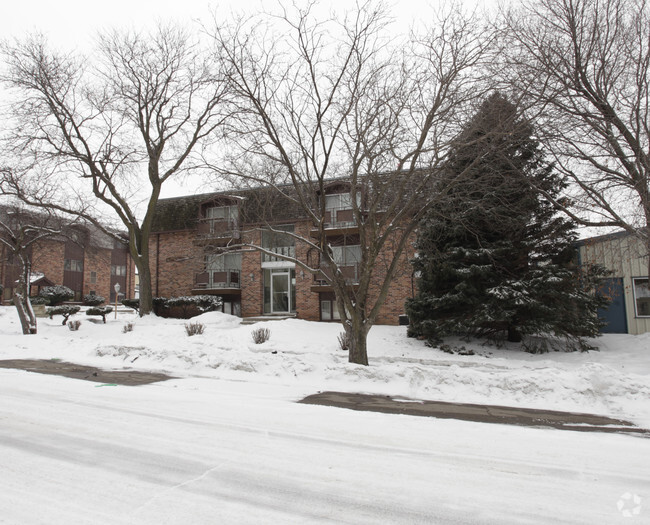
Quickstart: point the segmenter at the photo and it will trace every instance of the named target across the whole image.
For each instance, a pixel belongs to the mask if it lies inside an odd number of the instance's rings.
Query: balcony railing
[[[356,222],[352,208],[327,208],[324,217],[324,222],[325,228],[343,228],[356,226]]]
[[[220,219],[199,219],[198,230],[199,235],[207,237],[221,237],[240,238],[240,230],[238,222],[234,220]]]
[[[229,269],[227,270],[206,271],[195,274],[195,289],[201,289],[210,290],[224,288],[241,288],[240,272],[242,272],[238,269]]]
[[[283,256],[295,258],[295,246],[277,246],[275,247],[263,247],[266,249],[273,252]],[[269,262],[286,261],[286,259],[281,258],[270,255],[263,252],[262,255],[262,262]]]
[[[359,263],[353,263],[355,264],[338,265],[338,267],[347,284],[358,284],[359,280]],[[321,286],[330,284],[321,274],[315,274],[314,278],[316,283]],[[333,274],[331,270],[321,265],[321,272],[326,276],[331,278]]]

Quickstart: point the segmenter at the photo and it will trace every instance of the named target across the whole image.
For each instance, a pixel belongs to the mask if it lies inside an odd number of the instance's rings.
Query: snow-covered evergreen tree
[[[537,350],[559,340],[567,349],[585,348],[584,336],[596,336],[600,325],[596,312],[604,300],[593,293],[597,279],[604,274],[602,269],[594,268],[586,272],[575,264],[573,243],[576,237],[574,224],[567,218],[557,215],[552,205],[533,189],[530,182],[557,198],[565,188],[564,182],[545,160],[539,144],[534,138],[532,126],[503,95],[496,93],[487,98],[461,134],[441,180],[440,190],[449,193],[445,204],[434,209],[420,225],[417,244],[418,255],[413,264],[420,276],[417,296],[406,305],[410,320],[409,335],[424,337],[432,344],[451,334],[500,338],[506,336],[509,341],[521,341]]]

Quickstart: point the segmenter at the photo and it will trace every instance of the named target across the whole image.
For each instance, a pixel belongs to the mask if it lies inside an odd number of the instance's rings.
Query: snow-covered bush
[[[61,285],[54,285],[56,286],[45,287],[40,291],[39,296],[44,298],[49,302],[45,303],[51,306],[55,306],[67,301],[71,300],[74,296],[74,292],[69,288],[65,286]]]
[[[255,344],[261,344],[269,340],[271,333],[268,328],[258,328],[250,332]]]
[[[127,333],[133,331],[134,325],[135,324],[131,322],[127,322],[123,327],[122,331],[123,333]]]
[[[98,306],[104,303],[105,303],[105,298],[99,295],[89,294],[91,295],[84,295],[83,298],[83,304],[87,306]]]
[[[338,336],[337,338],[339,343],[340,349],[346,351],[349,349],[349,345],[350,343],[348,334],[345,332],[341,332]]]
[[[63,315],[63,320],[62,324],[66,325],[69,317],[79,312],[80,308],[79,306],[56,306],[47,309],[46,313],[52,320],[55,315]]]
[[[105,306],[101,307],[99,306],[89,308],[86,312],[86,315],[93,316],[101,316],[104,324],[106,322],[106,316],[114,310],[111,306]]]
[[[153,299],[154,313],[161,317],[169,318],[188,319],[207,312],[220,310],[222,305],[222,301],[220,297],[207,295],[199,295],[195,296],[186,296],[167,298],[158,297]]]
[[[137,312],[139,311],[140,304],[140,300],[138,299],[123,299],[121,302],[125,307],[133,309]]]
[[[49,300],[44,297],[38,296],[33,296],[35,297],[30,297],[30,301],[32,305],[47,305],[49,304]]]
[[[203,334],[203,333],[205,329],[205,325],[201,323],[197,322],[193,323],[189,323],[185,324],[185,329],[188,336],[199,335]]]
[[[71,320],[67,325],[70,331],[77,331],[79,328],[81,324],[81,321],[79,320]]]

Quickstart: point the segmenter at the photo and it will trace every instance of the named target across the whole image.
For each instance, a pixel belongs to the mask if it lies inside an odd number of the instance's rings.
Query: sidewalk
[[[431,401],[376,395],[327,391],[311,395],[299,401],[300,403],[330,406],[355,410],[462,420],[475,422],[494,423],[545,428],[549,427],[566,430],[597,432],[633,433],[645,437],[650,437],[650,430],[640,428],[627,421],[597,415],[526,408]]]

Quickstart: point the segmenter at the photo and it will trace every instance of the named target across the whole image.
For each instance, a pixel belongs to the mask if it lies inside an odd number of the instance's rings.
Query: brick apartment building
[[[153,294],[157,296],[170,296],[207,294],[218,295],[224,299],[224,312],[245,317],[281,315],[316,321],[333,321],[339,318],[333,291],[322,274],[312,274],[293,263],[249,247],[241,247],[243,243],[261,246],[271,252],[296,258],[314,268],[319,268],[318,251],[306,243],[276,231],[286,231],[308,239],[314,234],[312,222],[307,219],[301,208],[272,190],[255,189],[242,191],[214,193],[159,200],[154,220],[150,245]],[[361,238],[351,210],[349,185],[339,182],[328,186],[325,197],[325,224],[328,241],[332,247],[337,264],[352,287],[358,282]],[[397,324],[404,311],[405,300],[413,294],[413,276],[408,253],[401,256],[401,269],[391,284],[391,290],[377,320],[378,324]],[[264,230],[270,226],[275,232]]]
[[[37,295],[43,286],[64,285],[75,291],[74,301],[80,301],[84,295],[93,294],[102,296],[111,302],[115,301],[114,284],[120,284],[120,296],[135,297],[135,270],[126,244],[115,240],[92,225],[75,225],[63,227],[63,234],[44,238],[29,247],[27,251],[32,269],[31,295]],[[4,285],[3,301],[11,300],[16,280],[19,276],[20,268],[8,248],[0,243],[0,282]],[[3,208],[0,212],[4,214],[11,213],[7,208]]]

